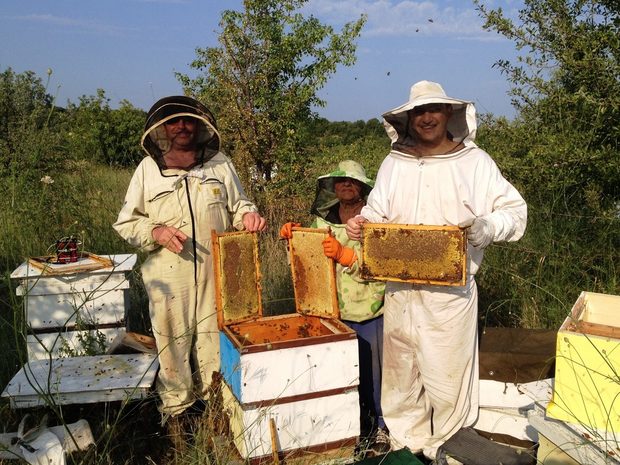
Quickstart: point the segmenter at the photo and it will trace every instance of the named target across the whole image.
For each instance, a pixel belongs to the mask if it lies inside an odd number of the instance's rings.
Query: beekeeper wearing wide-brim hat
[[[149,309],[153,332],[157,344],[160,367],[156,382],[164,418],[181,414],[198,399],[206,397],[213,373],[218,371],[220,366],[219,344],[211,247],[211,231],[223,232],[230,229],[249,229],[264,228],[264,223],[255,206],[246,196],[230,159],[220,151],[220,138],[215,119],[206,106],[190,96],[170,96],[157,101],[148,113],[141,143],[147,155],[137,168],[130,182],[123,206],[113,227],[129,243],[147,252],[148,256],[141,268],[143,281],[149,298]],[[249,220],[261,220],[260,226],[252,226]]]
[[[477,290],[474,277],[481,263],[485,247],[495,241],[515,241],[524,234],[528,209],[519,192],[505,179],[490,156],[475,144],[476,125],[474,105],[470,102],[448,96],[439,83],[420,81],[411,87],[409,101],[384,114],[384,127],[393,144],[378,172],[375,185],[358,217],[349,220],[346,227],[349,238],[360,239],[362,222],[426,225],[452,225],[468,228],[467,279],[463,287],[419,285],[395,282],[387,282],[384,310],[384,326],[382,408],[393,446],[409,448],[434,460],[441,445],[464,428],[475,424],[478,412]]]
[[[361,197],[365,202],[375,182],[368,177],[362,165],[352,160],[345,160],[338,163],[337,169],[327,174],[317,177],[317,186],[315,199],[311,208],[311,213],[319,216],[325,218],[329,210],[340,202],[335,193],[334,184],[335,179],[340,178],[348,178],[357,180],[362,184]]]
[[[448,137],[456,142],[460,142],[466,145],[474,145],[477,127],[475,107],[472,102],[447,96],[441,85],[430,81],[421,81],[411,86],[409,101],[383,114],[386,131],[392,142],[398,146],[412,146],[416,144],[415,135],[412,131],[410,125],[411,109],[431,104],[445,104],[450,106],[452,114],[448,122]]]

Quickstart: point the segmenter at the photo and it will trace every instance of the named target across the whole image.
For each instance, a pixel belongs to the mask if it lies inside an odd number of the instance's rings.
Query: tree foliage
[[[98,89],[96,96],[80,96],[78,104],[69,103],[67,107],[67,116],[66,120],[67,150],[76,155],[78,159],[94,160],[110,166],[135,166],[144,156],[139,144],[143,129],[145,117],[145,111],[136,108],[129,102],[125,100],[120,103],[120,107],[116,110],[112,109],[103,89]]]
[[[356,47],[355,42],[365,21],[365,16],[344,25],[340,33],[312,16],[305,17],[298,10],[308,0],[244,0],[244,11],[224,11],[220,22],[219,47],[196,48],[196,58],[190,66],[202,74],[194,79],[182,74],[177,74],[186,91],[205,101],[215,111],[224,140],[237,165],[258,187],[271,182],[276,171],[289,173],[289,178],[303,178],[303,168],[307,162],[300,143],[299,130],[313,116],[312,107],[325,105],[317,96],[317,92],[326,82],[340,64],[347,66],[354,64]]]
[[[487,253],[486,266],[479,275],[483,306],[503,310],[497,314],[530,315],[529,325],[554,327],[563,318],[581,290],[618,294],[620,288],[616,277],[620,246],[619,210],[620,202],[620,155],[619,150],[620,122],[620,3],[607,0],[525,0],[517,18],[511,19],[500,9],[488,9],[481,0],[476,2],[487,27],[514,41],[521,54],[515,62],[501,60],[496,64],[512,84],[512,96],[519,113],[514,121],[490,117],[484,118],[479,135],[479,142],[492,154],[508,178],[519,188],[528,203],[528,227],[525,238],[513,247],[494,247]],[[506,318],[498,318],[505,325]]]

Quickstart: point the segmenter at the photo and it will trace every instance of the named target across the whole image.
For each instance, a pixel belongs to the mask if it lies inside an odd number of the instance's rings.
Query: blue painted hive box
[[[323,447],[328,441],[334,445],[355,440],[359,434],[359,371],[357,334],[339,320],[334,263],[323,255],[321,243],[329,232],[322,229],[294,228],[289,247],[295,297],[295,307],[290,314],[262,317],[261,280],[257,234],[245,232],[213,234],[213,245],[217,310],[220,333],[221,368],[226,385],[224,389],[236,445],[243,457],[254,458],[272,453],[272,437],[269,426],[270,419],[275,420],[278,449],[282,451]]]

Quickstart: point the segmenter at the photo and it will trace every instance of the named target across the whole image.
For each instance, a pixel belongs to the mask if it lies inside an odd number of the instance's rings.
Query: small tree
[[[349,66],[355,62],[356,40],[365,21],[365,16],[344,25],[340,35],[330,26],[322,24],[313,16],[305,17],[297,11],[308,0],[244,0],[244,11],[223,11],[220,23],[219,47],[197,48],[197,56],[190,67],[203,73],[195,79],[176,73],[186,92],[204,100],[215,112],[227,149],[235,159],[238,168],[246,178],[251,177],[259,190],[271,182],[276,171],[287,175],[289,186],[295,185],[294,180],[303,177],[303,165],[306,161],[302,155],[299,141],[298,128],[312,116],[312,107],[325,105],[317,94],[340,63]]]
[[[145,118],[145,112],[134,107],[130,102],[122,100],[118,109],[112,109],[103,89],[97,89],[97,96],[83,96],[79,98],[79,104],[70,103],[67,107],[67,150],[79,159],[101,162],[110,166],[135,166],[144,156],[139,144]]]
[[[485,265],[477,277],[481,292],[481,306],[490,322],[495,318],[503,324],[514,324],[555,327],[562,322],[580,290],[618,294],[617,264],[619,260],[620,236],[618,209],[620,202],[620,160],[618,149],[620,130],[620,3],[607,0],[524,0],[517,19],[509,19],[501,9],[487,9],[481,0],[476,0],[479,10],[486,22],[484,26],[511,39],[522,54],[515,63],[502,59],[496,64],[513,85],[512,93],[519,115],[512,123],[504,119],[488,119],[481,128],[479,141],[494,157],[508,178],[517,185],[528,203],[528,226],[525,237],[515,245],[491,247],[485,256]]]

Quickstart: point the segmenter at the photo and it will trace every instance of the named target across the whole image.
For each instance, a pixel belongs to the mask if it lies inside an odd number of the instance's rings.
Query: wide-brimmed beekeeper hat
[[[365,201],[374,186],[374,181],[367,176],[364,168],[357,162],[350,159],[339,162],[337,169],[317,178],[317,186],[315,200],[311,209],[311,213],[325,218],[331,207],[339,202],[334,190],[334,182],[336,178],[350,178],[362,182],[361,196]]]
[[[477,126],[475,108],[472,102],[460,99],[449,97],[439,83],[423,80],[411,86],[409,100],[405,103],[383,114],[385,130],[393,143],[409,145],[414,145],[413,136],[410,132],[409,125],[409,111],[416,107],[436,103],[442,103],[451,105],[453,110],[447,129],[454,141],[469,142],[474,142]]]
[[[144,130],[141,140],[141,145],[146,152],[160,162],[164,154],[170,150],[170,142],[167,137],[163,126],[165,122],[177,117],[188,117],[195,118],[199,123],[197,137],[197,147],[199,151],[205,151],[208,159],[220,150],[220,137],[217,127],[215,118],[208,108],[200,102],[190,97],[184,96],[168,96],[157,101],[148,112]]]

